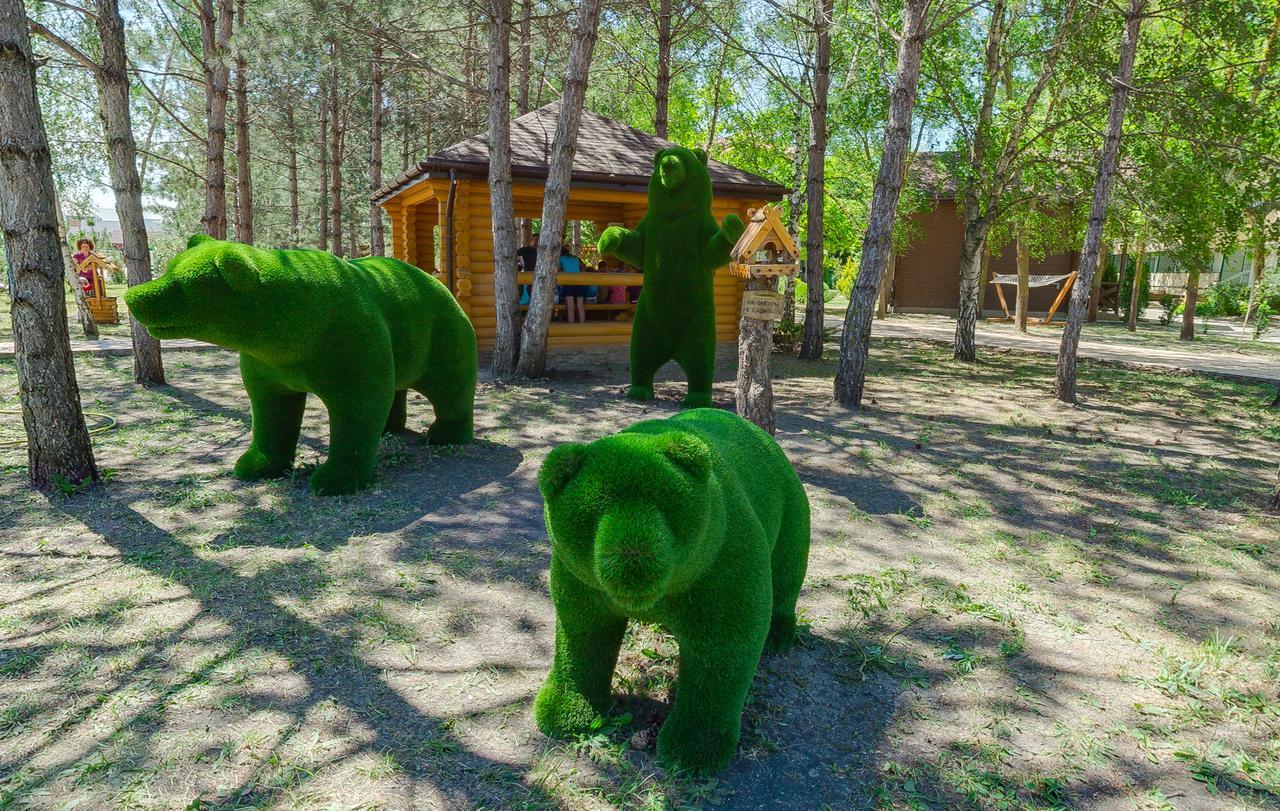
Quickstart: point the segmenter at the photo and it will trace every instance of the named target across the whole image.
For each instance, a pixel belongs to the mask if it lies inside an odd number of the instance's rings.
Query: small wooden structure
[[[745,230],[731,251],[730,273],[742,279],[793,276],[798,272],[799,249],[780,219],[777,206],[768,204],[762,208],[750,211]]]
[[[779,217],[777,207],[771,205],[750,211],[745,230],[731,250],[730,274],[746,281],[738,341],[738,363],[735,399],[736,412],[772,435],[776,432],[770,364],[772,348],[772,323],[782,317],[784,301],[777,288],[779,278],[794,276],[798,270],[799,250]]]
[[[87,280],[85,295],[90,314],[96,324],[119,324],[117,297],[107,296],[104,275],[104,270],[116,270],[115,266],[98,253],[90,252],[76,267],[77,276]]]
[[[434,274],[449,287],[473,323],[481,349],[493,346],[496,319],[493,278],[492,225],[487,177],[489,160],[487,136],[479,135],[436,152],[374,195],[373,201],[385,208],[392,224],[392,255]],[[646,212],[648,183],[655,153],[675,144],[603,116],[583,111],[565,219],[595,223],[598,233],[611,224],[634,228]],[[540,218],[544,186],[559,107],[558,101],[514,119],[510,124],[514,211],[516,218]],[[746,218],[752,210],[786,195],[784,186],[712,159],[708,164],[713,190],[712,211],[717,220],[733,212]],[[610,318],[576,323],[552,322],[549,334],[550,347],[583,346],[629,343],[632,326],[630,314],[634,304],[609,304],[588,306],[588,311],[608,308]],[[715,276],[717,339],[724,342],[736,340],[743,279],[722,269]],[[638,271],[557,275],[559,284],[642,287],[645,277]],[[529,284],[533,275],[520,273],[519,284]]]
[[[1061,283],[1059,291],[1043,319],[1028,319],[1029,324],[1043,326],[1056,324],[1052,320],[1055,313],[1069,294],[1077,276],[1076,271],[1061,275],[1030,275],[1029,280],[1029,288],[1036,288]],[[1001,286],[1005,284],[1018,285],[1017,274],[999,274],[993,273],[990,282],[995,288],[999,303],[1004,313],[1003,317],[985,319],[990,322],[998,322],[1011,323],[1014,319],[1010,311]]]

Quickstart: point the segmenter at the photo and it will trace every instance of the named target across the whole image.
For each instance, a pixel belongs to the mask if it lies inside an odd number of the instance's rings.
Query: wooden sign
[[[784,299],[782,294],[776,292],[763,290],[750,290],[743,293],[742,315],[747,318],[764,321],[777,321],[782,318]]]

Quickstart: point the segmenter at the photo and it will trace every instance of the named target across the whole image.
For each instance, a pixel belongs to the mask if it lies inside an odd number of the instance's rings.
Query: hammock
[[[1030,321],[1037,325],[1051,325],[1053,316],[1072,288],[1076,277],[1076,271],[1067,274],[1057,275],[1030,275],[1027,280],[1030,288],[1047,286],[1061,282],[1065,282],[1051,306],[1045,318]],[[1004,313],[1004,318],[987,319],[992,321],[1010,322],[1014,320],[1009,310],[1001,285],[1007,284],[1016,285],[1018,281],[1017,274],[997,274],[993,273],[989,282],[995,286],[998,299]]]
[[[1029,281],[1029,287],[1035,288],[1046,286],[1060,282],[1074,275],[1074,273],[1069,273],[1058,275],[1031,275],[1028,277]],[[993,274],[991,284],[1004,284],[1017,285],[1017,274]]]

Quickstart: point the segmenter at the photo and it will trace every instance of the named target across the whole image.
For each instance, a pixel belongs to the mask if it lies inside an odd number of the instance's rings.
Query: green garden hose
[[[89,435],[100,433],[116,428],[119,422],[113,416],[102,412],[87,411],[83,412],[86,417],[93,417],[101,423],[89,429]],[[0,440],[0,448],[24,446],[27,441],[25,437],[20,439]],[[19,409],[1,409],[0,415],[18,415],[22,413]]]

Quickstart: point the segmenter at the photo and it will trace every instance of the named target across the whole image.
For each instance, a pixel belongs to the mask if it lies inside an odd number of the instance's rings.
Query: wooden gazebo
[[[473,322],[481,348],[492,347],[495,325],[491,220],[487,179],[489,155],[486,135],[475,136],[434,153],[377,193],[373,199],[387,210],[392,226],[392,255],[431,272],[447,284]],[[598,231],[613,223],[633,228],[646,213],[648,181],[656,152],[675,144],[603,116],[583,111],[566,219],[596,223]],[[511,121],[513,195],[516,218],[540,218],[544,184],[560,102],[554,102]],[[713,211],[717,219],[734,212],[747,219],[749,211],[782,198],[787,189],[761,177],[712,159],[708,166],[714,189]],[[550,346],[592,345],[626,343],[630,339],[631,321],[624,312],[618,320],[590,320],[578,323],[553,322],[550,329]],[[741,295],[745,282],[723,269],[716,275],[717,338],[722,341],[736,341]],[[643,286],[643,275],[638,272],[562,275],[563,283],[608,286]]]

